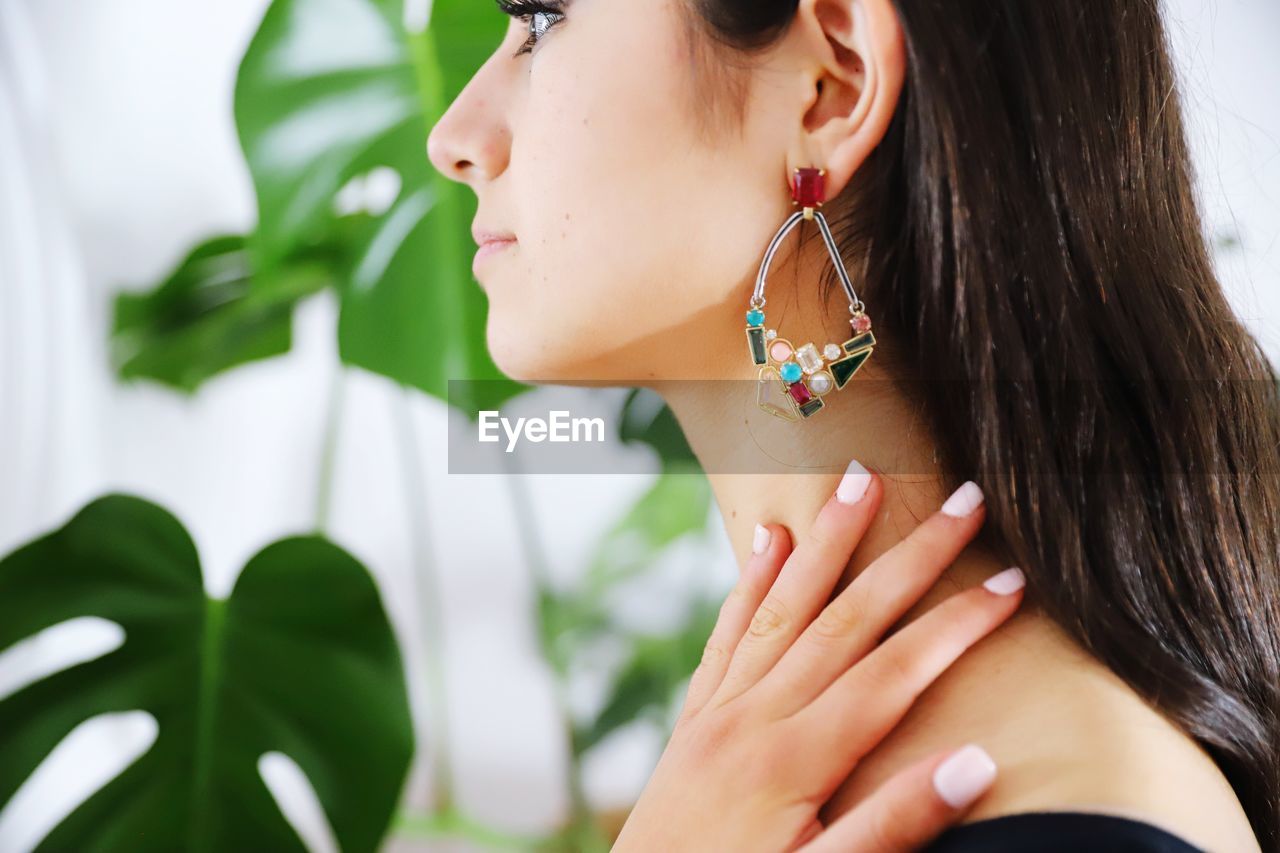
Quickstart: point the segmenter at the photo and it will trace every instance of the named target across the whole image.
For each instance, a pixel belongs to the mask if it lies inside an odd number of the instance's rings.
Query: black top
[[[929,853],[1078,853],[1083,850],[1092,853],[1206,853],[1178,836],[1147,822],[1109,814],[1079,811],[1036,811],[1004,815],[951,826],[922,850]]]

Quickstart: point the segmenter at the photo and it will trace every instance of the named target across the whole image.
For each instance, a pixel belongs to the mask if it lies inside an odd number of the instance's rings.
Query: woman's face
[[[755,70],[744,132],[712,134],[714,143],[699,138],[696,110],[702,109],[682,30],[683,0],[569,0],[563,17],[534,16],[534,29],[542,31],[530,54],[514,55],[530,35],[530,22],[512,19],[503,40],[431,131],[428,148],[431,161],[444,175],[467,184],[479,198],[473,229],[512,234],[516,241],[478,260],[474,275],[489,298],[488,345],[499,367],[514,378],[537,380],[628,380],[717,375],[715,364],[745,365],[744,313],[764,247],[792,207],[787,192],[786,152],[795,135],[787,121],[769,120],[773,110],[753,107],[784,85]]]

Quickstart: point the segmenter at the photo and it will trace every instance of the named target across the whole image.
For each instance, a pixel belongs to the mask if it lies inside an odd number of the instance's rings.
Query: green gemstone
[[[814,397],[799,407],[801,413],[806,419],[819,410],[824,406],[824,401],[820,398]]]
[[[764,334],[764,329],[760,327],[752,327],[745,330],[749,341],[749,348],[753,363],[757,365],[763,365],[767,362]]]
[[[854,374],[870,355],[872,350],[865,349],[855,354],[829,364],[828,368],[834,377],[837,389],[842,389]]]
[[[852,353],[858,350],[874,346],[876,341],[872,332],[869,331],[859,334],[843,343],[843,349],[848,353]]]

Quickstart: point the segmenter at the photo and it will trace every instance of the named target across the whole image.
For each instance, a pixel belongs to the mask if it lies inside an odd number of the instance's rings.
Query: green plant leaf
[[[296,302],[328,285],[330,276],[322,249],[294,255],[280,268],[277,288],[261,293],[252,289],[250,258],[243,235],[213,237],[190,252],[161,284],[146,293],[123,293],[116,297],[112,338],[112,357],[117,374],[124,379],[148,378],[190,393],[210,377],[235,366],[287,352],[291,345],[291,319]]]
[[[180,523],[164,509],[138,498],[110,494],[89,504],[61,528],[35,540],[0,561],[0,650],[41,630],[82,615],[104,618],[122,626],[126,639],[116,650],[35,682],[0,701],[0,798],[5,803],[41,761],[75,726],[100,714],[138,710],[149,712],[159,724],[156,740],[141,757],[72,812],[41,844],[47,850],[303,851],[259,774],[256,763],[267,751],[287,754],[305,771],[343,851],[374,851],[391,818],[412,753],[412,729],[400,655],[375,585],[364,567],[332,542],[310,535],[273,542],[249,560],[227,601],[206,597],[196,547]]]
[[[621,519],[605,534],[597,548],[587,573],[586,588],[593,594],[602,593],[610,587],[635,575],[654,563],[665,549],[678,539],[686,535],[705,531],[708,523],[711,497],[710,486],[705,476],[696,470],[689,473],[664,471]]]
[[[705,532],[709,518],[710,488],[705,476],[696,470],[693,476],[668,472],[661,474],[621,518],[604,535],[597,546],[581,585],[564,592],[540,589],[537,602],[540,648],[557,672],[566,673],[577,649],[612,629],[606,596],[614,586],[640,574],[655,564],[665,549],[684,536]]]
[[[662,463],[663,471],[676,474],[702,475],[701,467],[673,413],[657,393],[647,388],[636,388],[629,393],[624,401],[620,417],[619,436],[624,442],[636,442],[649,445],[656,450]]]
[[[676,699],[675,691],[692,673],[701,658],[702,650],[718,618],[719,604],[701,600],[695,606],[686,624],[676,632],[666,635],[633,638],[630,656],[613,680],[607,701],[591,724],[578,732],[574,739],[575,750],[580,754],[585,753],[614,731],[644,716],[666,717]]]
[[[476,0],[434,0],[430,29],[408,32],[402,0],[273,0],[240,66],[235,99],[237,126],[257,192],[260,224],[251,244],[261,273],[256,286],[275,289],[277,266],[301,243],[324,240],[335,219],[335,197],[352,179],[372,174],[391,175],[399,190],[386,210],[374,210],[355,240],[353,260],[342,276],[339,348],[343,360],[448,400],[448,379],[499,380],[474,384],[490,396],[488,408],[524,388],[503,378],[486,351],[484,298],[472,277],[465,252],[474,208],[469,190],[435,173],[424,152],[428,131],[443,113],[451,90],[480,66],[500,40],[506,20],[493,9],[481,16]],[[448,72],[437,54],[436,43],[448,44]]]
[[[610,629],[609,615],[598,596],[592,597],[577,589],[561,592],[539,586],[536,593],[536,605],[540,651],[554,670],[562,676],[567,675],[576,650]]]

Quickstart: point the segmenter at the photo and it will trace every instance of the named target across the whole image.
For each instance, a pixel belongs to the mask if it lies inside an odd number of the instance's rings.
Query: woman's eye
[[[529,53],[551,27],[563,20],[565,16],[562,11],[565,0],[497,0],[499,8],[506,14],[528,24],[528,36],[513,56]]]
[[[530,34],[517,53],[517,55],[531,51],[534,45],[540,40],[547,30],[561,19],[563,15],[558,16],[554,13],[538,12],[529,18]]]

